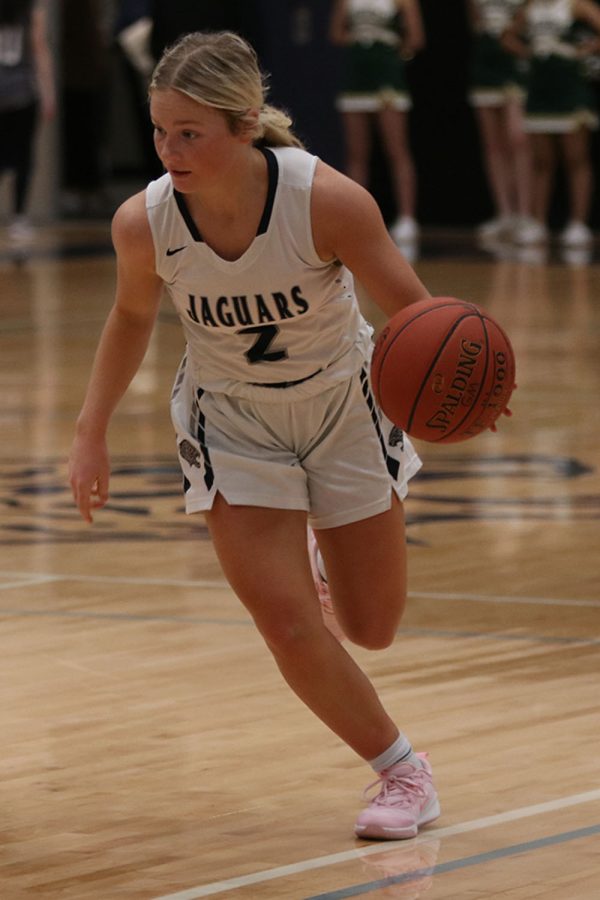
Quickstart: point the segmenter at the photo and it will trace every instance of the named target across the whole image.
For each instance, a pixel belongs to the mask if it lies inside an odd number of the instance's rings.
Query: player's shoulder
[[[130,235],[134,236],[145,228],[148,228],[148,222],[145,199],[145,191],[140,191],[127,199],[118,207],[113,216],[112,223],[113,232],[116,231],[126,237]]]
[[[334,168],[320,161],[316,169],[311,200],[311,216],[314,242],[321,259],[344,258],[344,253],[349,258],[354,254],[352,248],[364,247],[374,241],[381,241],[386,232],[380,209],[372,195],[363,187]]]
[[[140,191],[127,199],[120,205],[114,214],[112,221],[112,235],[113,243],[118,254],[130,257],[137,257],[140,261],[154,259],[154,246],[146,208],[145,191]]]
[[[378,210],[377,204],[370,192],[350,178],[331,166],[320,160],[316,167],[313,185],[313,210],[317,215],[355,218]]]

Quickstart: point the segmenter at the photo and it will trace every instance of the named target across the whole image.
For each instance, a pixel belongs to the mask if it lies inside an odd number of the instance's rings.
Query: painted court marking
[[[419,869],[396,876],[390,876],[386,878],[305,898],[305,900],[341,900],[366,894],[393,885],[413,882],[423,878],[454,871],[547,847],[600,834],[600,824],[587,827],[505,847],[483,853],[457,859],[423,869]]]
[[[160,897],[154,900],[192,900],[287,877],[388,851],[396,847],[405,846],[410,842],[402,841],[369,846],[364,848],[310,859],[188,889],[181,892]],[[21,571],[0,571],[0,591],[62,582],[137,585],[232,590],[224,580],[198,580],[25,572]],[[474,831],[600,799],[600,789],[439,829],[431,829],[416,841],[428,841]],[[464,601],[484,603],[513,603],[551,606],[600,608],[600,599],[569,599],[534,597],[520,597],[433,592],[410,592],[410,596],[443,601]],[[600,833],[600,825],[556,835],[523,844],[448,862],[432,868],[428,874],[440,873],[483,863],[490,860],[537,849],[541,847],[576,839],[586,834]],[[126,620],[167,619],[171,621],[205,621],[194,617],[188,617],[64,610],[31,610],[17,608],[9,610],[0,609],[0,615],[34,615],[79,616],[90,618],[117,618]],[[401,882],[403,875],[380,882],[373,882],[312,897],[306,900],[338,900],[367,893],[381,886]],[[572,638],[569,642],[597,643],[597,640]],[[405,880],[417,877],[414,873],[405,873]],[[237,624],[224,620],[222,624]],[[498,638],[503,636],[496,634],[490,636]],[[529,635],[529,639],[536,640],[535,636]],[[408,629],[412,634],[417,629]]]
[[[230,586],[223,580],[202,580],[168,579],[140,577],[66,574],[41,573],[35,574],[11,571],[0,573],[0,577],[12,578],[12,582],[0,582],[0,590],[10,588],[32,585],[54,583],[63,581],[70,582],[133,585],[148,586],[165,586],[169,587],[222,589],[231,590]]]
[[[461,593],[451,593],[413,591],[409,595],[413,597],[427,599],[437,599],[447,601],[468,601],[484,603],[495,603],[500,604],[507,603],[556,606],[593,607],[600,608],[600,599],[585,600],[550,598],[507,596],[485,595]]]
[[[360,850],[351,850],[307,860],[203,885],[172,894],[160,896],[154,900],[194,900],[261,883],[295,875],[384,852],[407,845],[407,841],[387,841],[383,844],[372,845]],[[427,829],[426,840],[439,839],[508,823],[521,819],[575,806],[600,799],[600,789],[598,789],[470,821],[438,829]],[[488,853],[463,860],[463,865],[475,864],[474,860],[485,861]],[[337,892],[322,897],[341,898],[352,894]],[[530,842],[531,849],[543,845],[544,839]],[[505,854],[520,852],[513,848],[504,849]],[[596,832],[600,830],[600,825],[583,831]],[[446,864],[459,868],[461,860]],[[443,864],[432,871],[446,871]],[[558,835],[554,837],[555,842],[567,837]],[[583,836],[578,832],[570,832],[569,835]],[[528,845],[523,845],[523,849],[528,849]]]
[[[11,571],[0,572],[0,592],[22,588],[35,588],[50,584],[65,583],[135,585],[152,587],[193,588],[233,592],[224,580],[197,580],[119,576],[40,573],[35,574]],[[229,627],[249,626],[253,623],[250,618],[220,618],[147,612],[132,613],[96,610],[54,609],[45,606],[41,609],[22,607],[0,607],[0,616],[41,618],[83,619],[131,622],[161,622],[221,625]],[[497,632],[484,633],[475,631],[405,627],[401,630],[404,636],[420,636],[458,638],[471,638],[500,641],[525,641],[558,645],[594,646],[600,643],[600,636],[549,636],[530,633],[520,634]],[[428,598],[443,601],[461,600],[478,603],[511,603],[571,607],[588,607],[600,609],[600,600],[583,600],[529,597],[516,597],[451,593],[410,592],[408,596]]]
[[[0,590],[64,581],[71,582],[158,586],[189,588],[202,588],[232,590],[224,580],[196,580],[98,575],[80,574],[35,573],[18,571],[0,571],[0,578],[11,579],[4,582],[0,581]],[[582,599],[510,596],[504,595],[489,595],[462,593],[409,591],[409,597],[449,601],[466,601],[484,603],[510,603],[552,606],[583,607],[600,608],[600,598]]]

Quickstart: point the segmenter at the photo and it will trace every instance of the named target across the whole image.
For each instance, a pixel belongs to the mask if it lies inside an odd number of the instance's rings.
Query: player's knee
[[[394,642],[400,623],[404,606],[403,597],[400,602],[395,597],[384,607],[384,611],[377,613],[371,609],[366,612],[364,616],[350,616],[349,621],[345,620],[341,622],[345,634],[351,642],[365,649],[374,650],[386,649]]]
[[[393,642],[395,638],[397,630],[397,625],[383,625],[379,623],[372,623],[368,625],[351,626],[345,629],[346,637],[354,644],[368,650],[380,650],[388,648]]]
[[[314,629],[312,625],[303,618],[292,614],[280,614],[276,613],[257,623],[259,629],[263,638],[273,655],[277,657],[284,657],[300,652],[310,638]]]

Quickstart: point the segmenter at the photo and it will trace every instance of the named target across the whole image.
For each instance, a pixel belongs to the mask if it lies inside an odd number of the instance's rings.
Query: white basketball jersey
[[[253,242],[239,259],[231,262],[221,258],[204,242],[187,209],[184,196],[174,190],[168,173],[147,186],[146,205],[156,253],[156,271],[165,283],[183,326],[188,347],[187,363],[198,386],[210,391],[255,398],[268,392],[273,400],[284,400],[289,391],[272,391],[271,386],[292,386],[299,381],[303,396],[310,396],[356,372],[369,356],[372,330],[359,311],[351,273],[339,263],[321,261],[313,244],[310,211],[311,190],[317,158],[298,148],[263,149],[268,164],[269,188],[262,219]]]

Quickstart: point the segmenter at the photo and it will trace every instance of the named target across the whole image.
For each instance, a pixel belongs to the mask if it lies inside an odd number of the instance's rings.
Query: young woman
[[[495,217],[479,226],[478,233],[482,238],[503,239],[511,238],[515,229],[527,220],[530,210],[530,163],[529,144],[523,123],[524,87],[524,74],[518,70],[516,58],[503,47],[501,41],[502,34],[511,21],[522,0],[467,0],[473,36],[470,77],[469,100],[475,111],[480,132],[484,161],[494,205]]]
[[[545,242],[548,237],[547,221],[556,166],[561,153],[565,168],[569,201],[568,220],[560,236],[561,242],[568,247],[586,246],[592,241],[592,234],[587,224],[592,193],[593,172],[590,154],[590,129],[597,127],[598,121],[593,98],[586,79],[583,64],[586,57],[600,48],[600,8],[591,0],[525,0],[503,37],[504,45],[518,55],[530,58],[525,126],[531,137],[533,157],[532,203],[533,220],[516,233],[517,242],[528,244]],[[578,22],[586,23],[593,35],[584,42],[578,43],[574,26]]]
[[[404,61],[410,58],[424,46],[425,40],[419,6],[415,0],[336,0],[332,14],[330,32],[332,42],[345,48],[343,84],[336,104],[343,117],[347,158],[346,173],[362,186],[368,186],[371,143],[371,121],[375,115],[382,140],[383,149],[389,163],[398,216],[391,228],[391,235],[398,244],[415,241],[419,231],[415,216],[417,196],[417,178],[409,142],[408,113],[412,104],[406,79]]]
[[[156,148],[167,173],[124,203],[114,216],[113,232],[118,264],[116,299],[100,341],[71,453],[70,478],[76,503],[86,522],[108,500],[109,466],[106,431],[112,413],[144,358],[165,284],[179,314],[188,346],[175,381],[171,408],[184,480],[187,513],[203,511],[226,578],[254,619],[284,678],[302,701],[379,774],[381,791],[357,820],[356,833],[362,837],[407,838],[440,814],[427,755],[417,754],[387,714],[367,677],[323,623],[307,550],[307,521],[317,533],[334,613],[347,637],[365,648],[384,648],[394,640],[406,598],[406,555],[402,499],[419,462],[410,443],[377,411],[367,381],[372,331],[359,313],[351,272],[355,274],[387,314],[430,295],[388,236],[376,203],[364,189],[303,150],[289,128],[290,119],[266,103],[254,50],[240,37],[229,32],[189,34],[163,55],[151,80],[150,101]]]
[[[46,35],[46,0],[0,0],[0,176],[7,170],[15,173],[9,237],[16,240],[28,238],[32,231],[25,216],[32,169],[34,142],[39,112],[46,121],[55,114],[55,94],[52,63]]]

